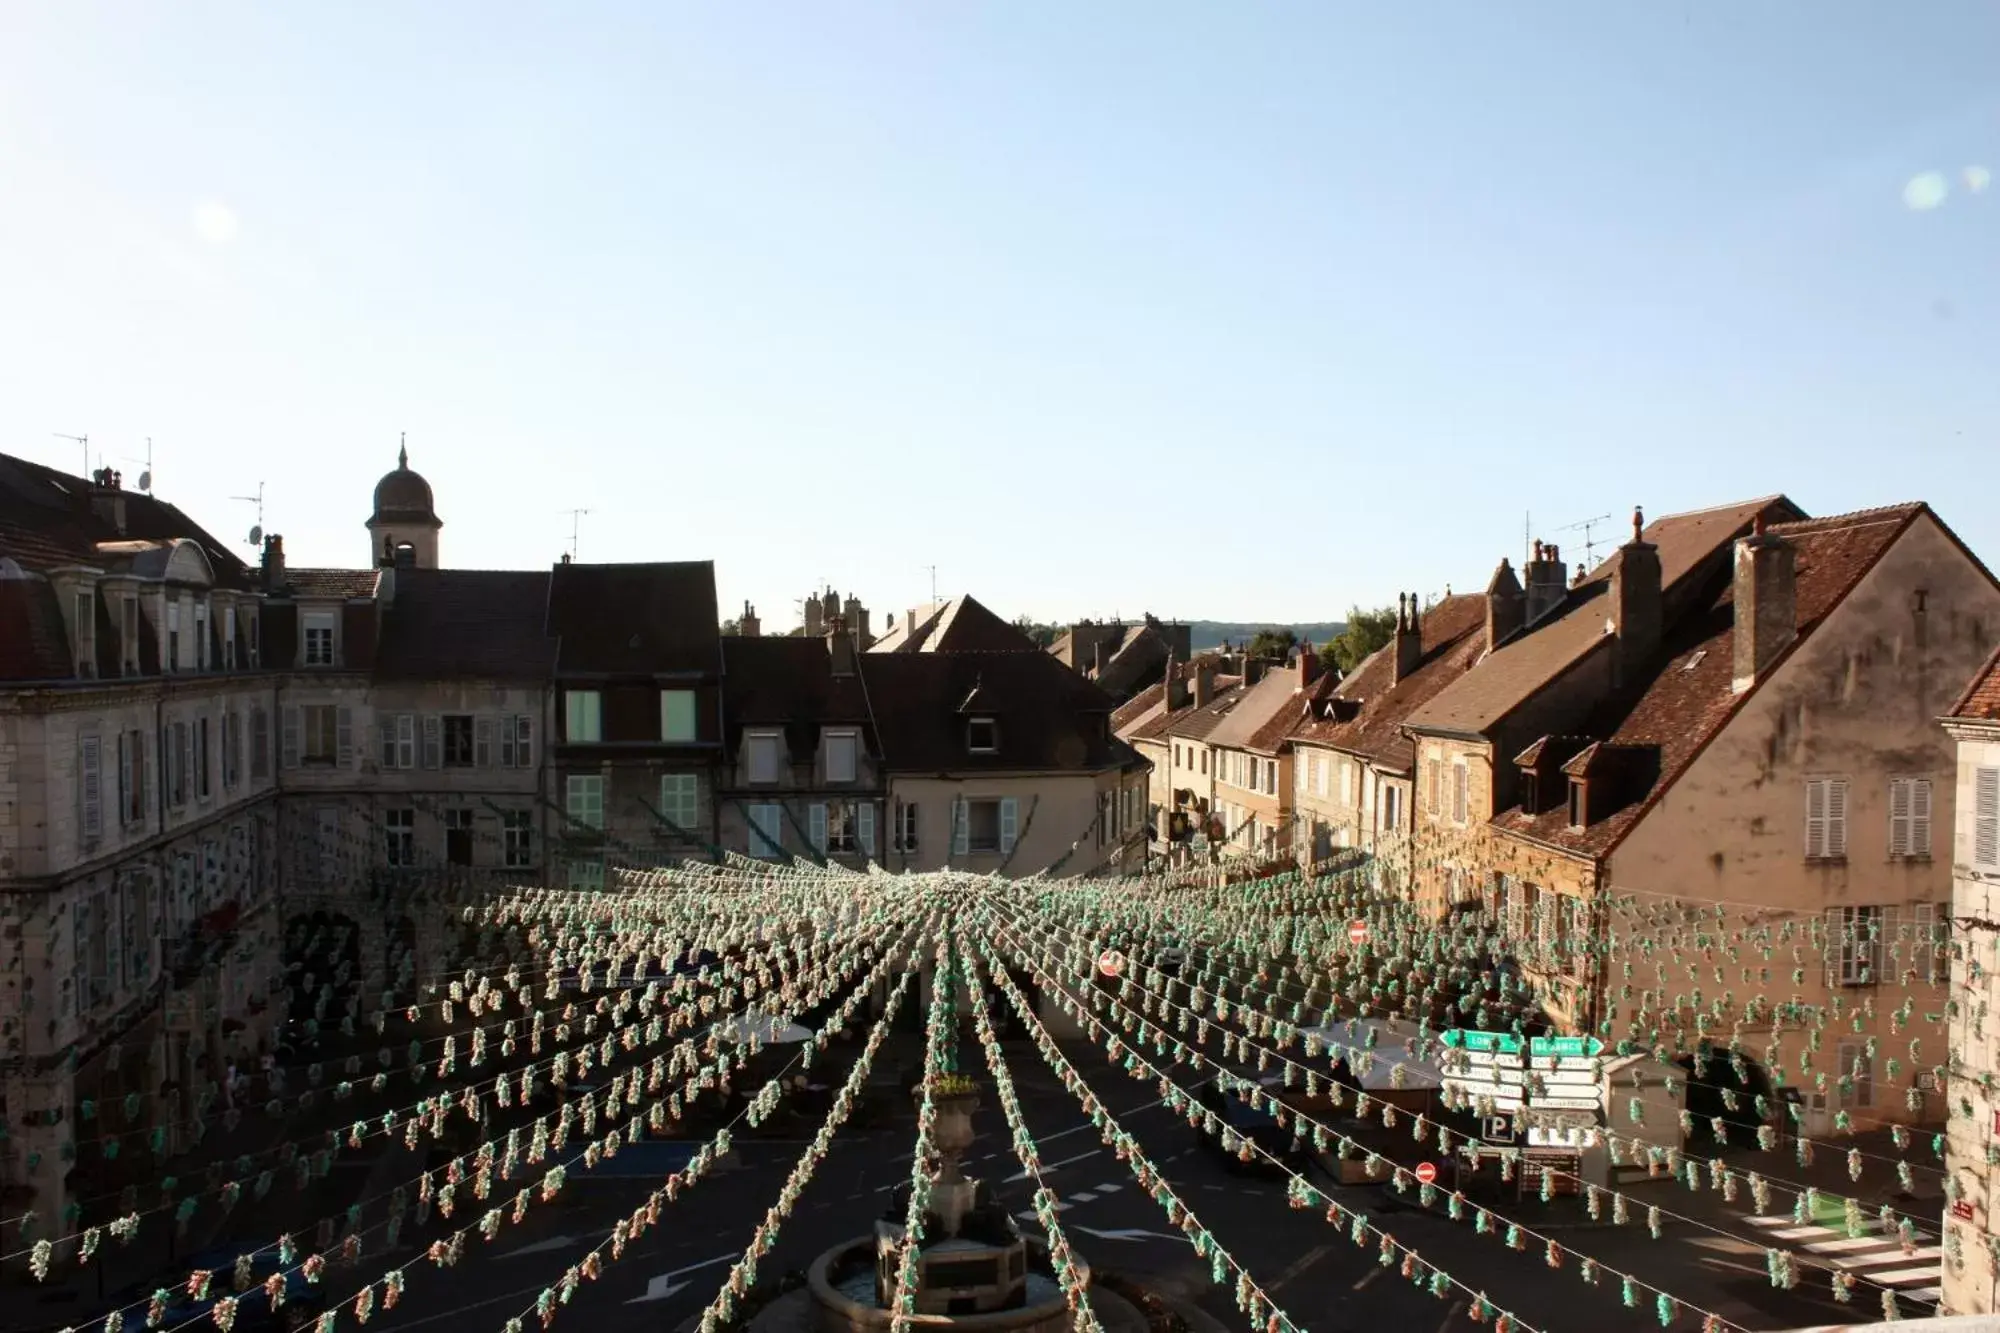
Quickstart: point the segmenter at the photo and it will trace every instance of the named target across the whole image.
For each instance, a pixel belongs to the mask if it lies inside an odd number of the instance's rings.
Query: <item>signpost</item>
[[[1107,978],[1115,978],[1119,976],[1123,966],[1124,961],[1123,957],[1117,950],[1107,949],[1100,954],[1098,961],[1098,968],[1101,974]]]
[[[1602,1041],[1590,1036],[1556,1036],[1525,1039],[1508,1033],[1453,1029],[1440,1035],[1447,1052],[1439,1063],[1442,1081],[1474,1103],[1485,1114],[1527,1111],[1602,1111],[1605,1097],[1597,1060],[1604,1048]]]
[[[1350,922],[1347,928],[1347,936],[1351,945],[1358,947],[1366,943],[1369,936],[1369,927],[1367,922],[1363,920],[1355,920]]]
[[[1434,1163],[1427,1161],[1419,1164],[1415,1167],[1413,1173],[1417,1181],[1423,1185],[1431,1185],[1437,1177],[1437,1168]]]

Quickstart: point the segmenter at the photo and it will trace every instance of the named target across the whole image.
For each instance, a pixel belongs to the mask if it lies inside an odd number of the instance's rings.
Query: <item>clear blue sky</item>
[[[75,468],[80,453],[52,432],[85,433],[116,463],[154,444],[160,491],[226,535],[247,530],[258,481],[294,564],[360,564],[371,488],[407,430],[412,460],[436,487],[446,564],[530,567],[558,557],[580,506],[584,559],[715,558],[725,610],[750,597],[775,629],[821,577],[887,611],[942,591],[970,591],[1001,612],[1320,620],[1409,588],[1472,587],[1521,547],[1523,517],[1579,555],[1578,519],[1701,506],[1783,489],[1814,513],[1926,498],[1990,561],[2000,560],[2000,185],[2000,9],[1985,3],[1330,4],[89,4],[8,5],[0,29],[0,450]]]

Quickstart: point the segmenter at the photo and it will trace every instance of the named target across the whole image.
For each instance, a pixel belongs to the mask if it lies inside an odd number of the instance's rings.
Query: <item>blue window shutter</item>
[[[813,849],[824,856],[827,849],[827,806],[823,803],[813,803],[810,807],[810,836]]]
[[[1000,803],[999,836],[1000,850],[1002,854],[1010,854],[1014,849],[1018,831],[1018,806],[1016,798],[1003,798]]]
[[[863,801],[857,804],[856,810],[858,842],[863,853],[872,858],[875,853],[874,807],[872,802]]]

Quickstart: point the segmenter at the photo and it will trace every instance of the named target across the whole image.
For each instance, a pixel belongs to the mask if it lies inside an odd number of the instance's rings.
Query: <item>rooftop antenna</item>
[[[1532,511],[1524,511],[1524,523],[1523,536],[1524,540],[1522,569],[1524,573],[1531,562],[1532,550]]]
[[[937,567],[933,564],[925,566],[930,575],[930,603],[934,608],[937,603],[937,584],[936,575]]]
[[[568,514],[572,519],[572,536],[569,552],[569,556],[572,561],[577,561],[580,549],[580,518],[593,512],[586,508],[576,508],[565,511],[560,511]]]
[[[138,488],[142,491],[150,494],[153,483],[152,446],[151,438],[147,437],[145,455],[143,459],[130,456],[122,456],[121,461],[142,462],[145,468],[138,480]]]
[[[83,466],[81,475],[87,479],[90,473],[89,450],[89,440],[87,435],[71,435],[55,431],[54,436],[70,441],[80,446],[83,454]]]
[[[1593,537],[1593,532],[1596,525],[1610,521],[1611,515],[1605,514],[1560,528],[1559,532],[1580,530],[1584,533],[1585,549],[1585,569],[1594,567],[1594,548],[1596,544]]]
[[[265,482],[260,481],[255,496],[231,496],[233,500],[253,504],[256,511],[256,521],[246,537],[246,544],[253,548],[261,548],[264,536],[263,520],[264,516],[264,494]]]

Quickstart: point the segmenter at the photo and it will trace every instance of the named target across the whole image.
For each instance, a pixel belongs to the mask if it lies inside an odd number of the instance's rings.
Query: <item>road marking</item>
[[[1931,1264],[1900,1269],[1892,1271],[1870,1273],[1866,1275],[1867,1280],[1886,1285],[1903,1286],[1919,1282],[1930,1283],[1938,1280],[1939,1270],[1938,1264]]]
[[[1456,1300],[1438,1327],[1438,1333],[1446,1333],[1465,1310],[1465,1302]]]
[[[1181,1241],[1183,1236],[1140,1229],[1123,1229],[1103,1230],[1077,1225],[1071,1228],[1105,1240],[1138,1241],[1146,1239],[1156,1239],[1170,1241]]]
[[[580,1238],[564,1235],[560,1235],[511,1250],[498,1253],[495,1258],[511,1258],[562,1249],[579,1242]]]
[[[1308,1268],[1330,1254],[1334,1247],[1330,1244],[1316,1247],[1291,1265],[1270,1284],[1269,1289],[1274,1290],[1287,1284],[1294,1280]]]
[[[1359,1291],[1380,1276],[1384,1268],[1378,1265],[1372,1267],[1361,1277],[1352,1284],[1352,1290]]]
[[[406,1322],[396,1322],[388,1325],[388,1329],[397,1330],[413,1328],[443,1320],[460,1318],[465,1312],[529,1296],[535,1296],[552,1286],[548,1282],[538,1284],[442,1312]]]
[[[1070,1128],[1040,1137],[1039,1142],[1043,1144],[1097,1127],[1092,1121],[1086,1120]],[[1119,1115],[1119,1119],[1164,1105],[1165,1099],[1161,1098],[1145,1103]],[[1190,1092],[1214,1080],[1213,1074],[1185,1087]]]
[[[1095,1187],[1097,1193],[1101,1194],[1117,1192],[1122,1187],[1118,1184],[1113,1182],[1101,1184]]]
[[[1080,1204],[1092,1201],[1098,1196],[1088,1191],[1084,1191],[1070,1196],[1070,1202],[1076,1204]]]
[[[1102,1148],[1087,1151],[1074,1157],[1050,1164],[1045,1164],[1040,1167],[1040,1175],[1044,1177],[1063,1167],[1101,1154]],[[1024,1167],[1020,1172],[1007,1178],[1005,1183],[1011,1183],[1028,1179],[1030,1172]]]
[[[626,1302],[630,1304],[666,1299],[692,1284],[688,1282],[672,1282],[672,1278],[741,1258],[740,1252],[733,1252],[705,1261],[701,1261],[649,1279],[648,1289],[645,1293]]]

